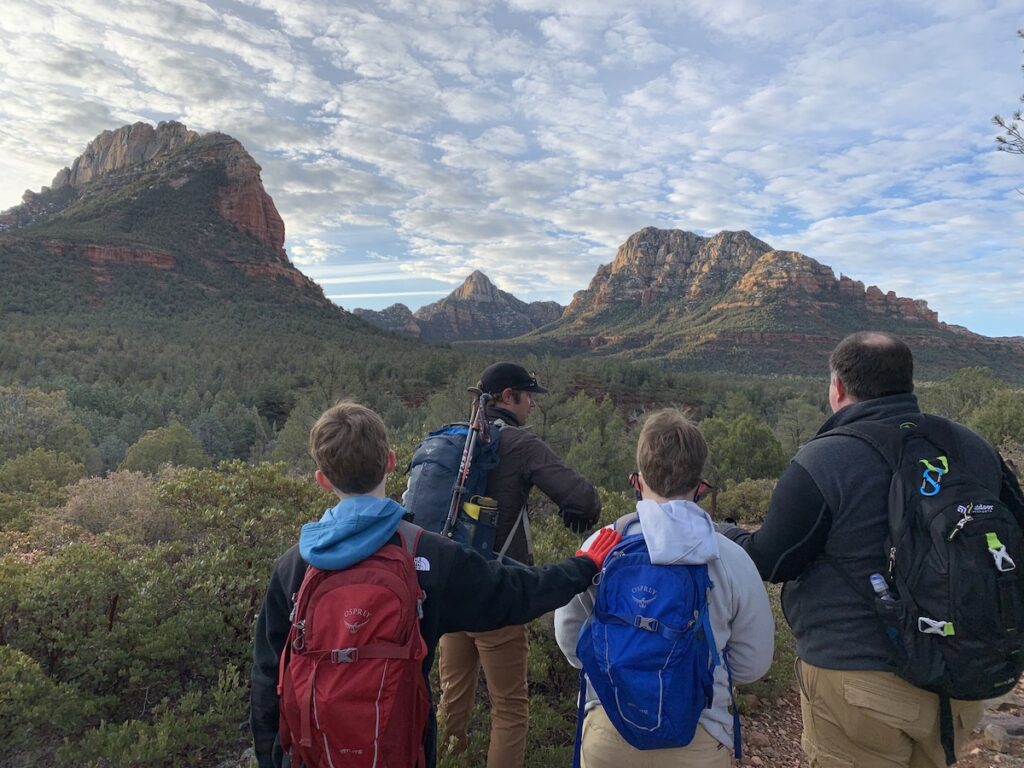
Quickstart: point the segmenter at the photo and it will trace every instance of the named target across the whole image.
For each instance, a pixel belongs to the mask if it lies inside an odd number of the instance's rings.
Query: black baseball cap
[[[534,393],[545,393],[549,391],[539,383],[535,374],[528,371],[523,366],[510,362],[500,362],[491,365],[483,371],[478,385],[481,390],[488,393],[499,393],[508,388],[518,391],[522,391]]]

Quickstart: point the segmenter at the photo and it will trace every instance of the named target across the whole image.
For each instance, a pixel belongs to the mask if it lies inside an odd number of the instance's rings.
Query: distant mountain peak
[[[441,300],[424,306],[411,314],[404,305],[397,304],[380,311],[356,309],[355,314],[370,323],[387,330],[421,338],[428,341],[437,342],[502,339],[523,335],[558,319],[564,308],[555,302],[537,302],[527,303],[500,289],[480,270],[474,270],[461,285]]]
[[[462,285],[450,294],[448,298],[464,300],[491,301],[497,300],[502,293],[486,275],[481,270],[474,270],[465,280]]]

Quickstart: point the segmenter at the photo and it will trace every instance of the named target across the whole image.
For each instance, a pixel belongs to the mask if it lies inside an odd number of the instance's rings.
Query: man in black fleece
[[[881,768],[940,768],[946,764],[939,734],[938,696],[915,687],[894,674],[887,642],[869,601],[852,589],[851,584],[863,584],[870,595],[870,574],[885,571],[884,543],[887,535],[888,496],[892,472],[881,455],[864,441],[849,435],[830,435],[804,444],[776,485],[763,526],[753,535],[736,526],[719,525],[719,531],[745,548],[767,582],[785,582],[782,599],[784,612],[795,636],[804,730],[802,744],[813,767],[877,766]],[[922,414],[913,391],[913,358],[907,344],[888,334],[863,332],[846,337],[830,356],[829,402],[834,414],[820,427],[819,435],[843,425],[870,422],[898,425]],[[1022,514],[1019,485],[991,445],[966,427],[951,423],[966,472]],[[957,744],[973,729],[981,714],[982,703],[952,701]]]
[[[282,752],[279,739],[278,663],[291,625],[290,614],[308,563],[327,569],[340,569],[358,562],[385,544],[400,541],[396,532],[405,510],[384,495],[384,477],[395,468],[395,453],[389,449],[385,427],[376,412],[350,401],[336,405],[323,414],[311,430],[310,447],[317,469],[315,477],[319,485],[337,495],[340,503],[326,511],[320,522],[304,525],[299,541],[276,562],[256,627],[250,717],[256,756],[260,768],[289,766],[289,756]],[[608,537],[600,547],[544,567],[503,566],[436,534],[422,533],[414,558],[418,582],[425,595],[419,627],[428,650],[422,668],[429,685],[429,673],[439,638],[444,633],[463,630],[483,631],[527,621],[561,606],[588,587],[618,536]],[[428,767],[435,764],[436,724],[432,713],[424,730],[423,739]]]

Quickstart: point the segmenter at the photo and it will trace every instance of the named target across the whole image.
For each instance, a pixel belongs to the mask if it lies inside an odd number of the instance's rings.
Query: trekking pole
[[[442,534],[453,539],[459,511],[465,490],[465,485],[472,463],[472,455],[481,431],[481,426],[487,402],[491,399],[491,395],[475,387],[470,387],[466,390],[475,395],[474,401],[471,413],[467,437],[460,463],[459,473],[456,479],[448,512]]]

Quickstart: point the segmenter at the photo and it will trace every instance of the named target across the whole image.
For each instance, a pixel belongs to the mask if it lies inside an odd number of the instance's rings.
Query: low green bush
[[[772,479],[747,479],[730,485],[728,488],[719,492],[717,496],[717,512],[718,519],[730,518],[743,523],[759,523],[763,522],[776,481]]]

